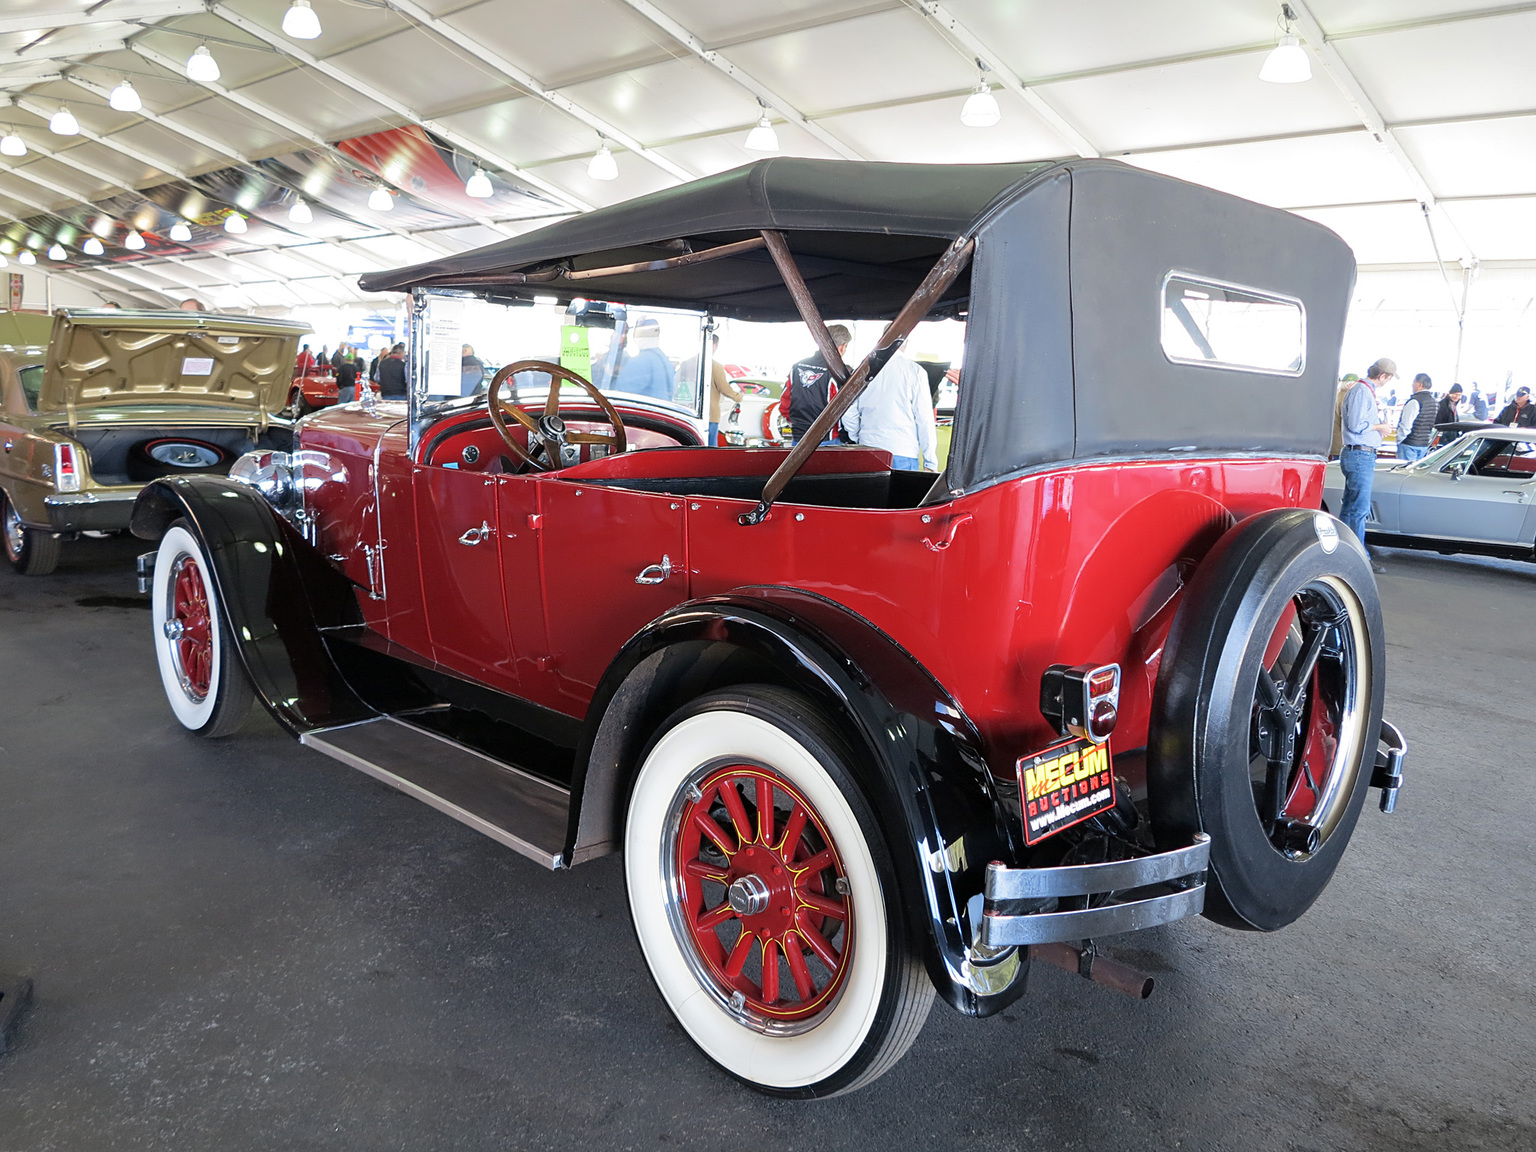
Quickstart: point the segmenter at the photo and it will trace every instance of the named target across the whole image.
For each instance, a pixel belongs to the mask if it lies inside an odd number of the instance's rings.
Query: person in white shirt
[[[883,449],[892,453],[894,469],[915,471],[930,467],[937,470],[937,436],[934,410],[925,370],[913,361],[897,353],[879,372],[843,416],[842,427],[848,438],[857,444]]]

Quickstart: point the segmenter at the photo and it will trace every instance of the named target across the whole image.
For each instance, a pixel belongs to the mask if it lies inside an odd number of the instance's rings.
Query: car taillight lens
[[[1118,700],[1121,672],[1119,664],[1065,666],[1051,665],[1042,676],[1040,712],[1064,735],[1069,734],[1098,743],[1106,741],[1114,729],[1118,714]]]
[[[77,492],[81,490],[82,478],[75,448],[72,444],[62,443],[55,445],[55,487],[58,492]]]

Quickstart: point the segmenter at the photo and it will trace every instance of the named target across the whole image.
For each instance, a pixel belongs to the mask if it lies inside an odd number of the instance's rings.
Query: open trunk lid
[[[246,413],[258,424],[286,405],[299,338],[310,330],[305,323],[187,311],[148,311],[113,309],[60,309],[55,313],[44,378],[37,404],[38,412],[66,412],[72,428],[79,412],[122,406],[173,405]]]

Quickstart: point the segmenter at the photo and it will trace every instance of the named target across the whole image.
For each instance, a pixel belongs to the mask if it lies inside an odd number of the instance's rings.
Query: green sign
[[[561,336],[560,362],[561,366],[577,373],[584,378],[590,379],[591,371],[591,358],[587,328],[570,325],[562,327]]]

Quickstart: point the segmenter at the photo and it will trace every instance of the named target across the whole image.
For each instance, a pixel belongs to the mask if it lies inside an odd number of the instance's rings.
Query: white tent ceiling
[[[195,294],[222,308],[357,302],[356,274],[481,245],[565,213],[614,202],[756,159],[743,142],[765,104],[785,154],[866,159],[977,162],[1104,154],[1305,214],[1340,232],[1366,268],[1399,269],[1445,263],[1536,267],[1536,3],[1480,4],[1466,0],[1292,0],[1295,24],[1313,62],[1308,83],[1262,83],[1257,72],[1279,34],[1280,4],[1271,0],[942,0],[312,0],[324,30],[317,40],[293,40],[280,31],[287,0],[5,0],[0,17],[0,118],[27,141],[27,156],[0,158],[0,222],[25,219],[46,248],[50,221],[220,169],[258,173],[264,161],[411,124],[502,179],[500,194],[418,228],[402,217],[332,205],[314,230],[278,218],[210,253],[193,247],[92,264],[74,242],[60,268],[99,289],[159,303]],[[976,57],[989,64],[1003,119],[992,128],[963,128],[958,111],[977,78]],[[206,43],[222,70],[218,82],[188,81],[183,64],[198,43]],[[586,174],[601,137],[612,143],[620,176],[605,183]],[[107,93],[126,75],[144,100],[139,114],[110,110]],[[52,135],[46,121],[64,103],[79,119],[81,135]]]

